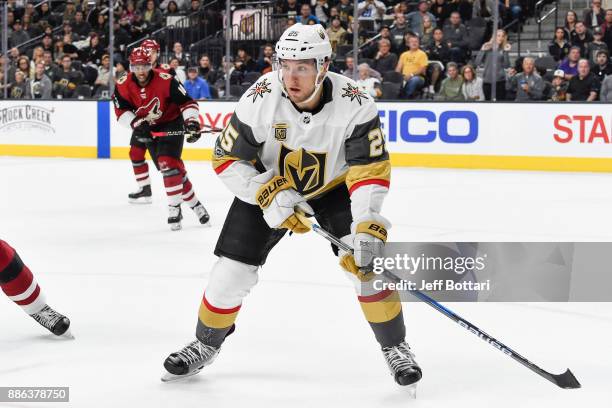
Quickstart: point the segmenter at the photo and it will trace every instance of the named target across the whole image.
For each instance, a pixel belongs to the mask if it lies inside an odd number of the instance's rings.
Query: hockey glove
[[[201,129],[200,122],[197,120],[193,120],[193,119],[185,122],[185,129],[187,137],[186,140],[189,143],[193,143],[197,141],[201,136],[201,132],[200,134]]]
[[[296,207],[304,213],[311,215],[314,213],[313,209],[307,204],[305,199],[293,188],[291,184],[285,177],[277,176],[273,176],[273,171],[270,170],[255,177],[253,181],[261,185],[256,194],[256,202],[263,211],[265,221],[271,228],[280,229],[286,228],[296,233],[304,233],[309,231],[309,227],[300,222],[295,213]]]
[[[133,135],[136,140],[141,143],[151,143],[153,140],[152,136],[149,122],[142,118],[137,117],[132,120],[131,125],[133,131]]]
[[[354,250],[353,254],[351,254],[341,251],[340,258],[340,265],[347,271],[355,275],[361,280],[367,279],[366,275],[372,271],[372,267],[373,259],[382,256],[383,246],[387,239],[387,231],[391,224],[383,217],[377,214],[373,214],[366,220],[355,220],[351,227],[352,235],[348,237],[348,242],[352,244]]]

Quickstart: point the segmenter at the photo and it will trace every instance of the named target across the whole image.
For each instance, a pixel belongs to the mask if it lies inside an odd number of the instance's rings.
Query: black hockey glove
[[[189,143],[193,143],[197,141],[201,136],[201,127],[199,121],[195,120],[189,120],[185,122],[186,141]]]
[[[137,141],[141,143],[145,143],[145,144],[153,142],[153,140],[149,123],[141,118],[136,118],[132,121],[131,125],[133,129],[133,135]]]

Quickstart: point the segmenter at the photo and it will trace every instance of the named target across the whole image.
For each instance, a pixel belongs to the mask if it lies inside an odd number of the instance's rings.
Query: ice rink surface
[[[424,304],[412,303],[403,305],[409,341],[424,372],[416,400],[409,400],[403,389],[395,385],[355,298],[353,288],[339,268],[326,242],[313,233],[285,238],[271,254],[260,274],[260,281],[244,303],[237,322],[237,331],[228,339],[215,363],[185,383],[160,383],[164,357],[193,339],[199,303],[214,259],[213,249],[232,197],[211,170],[210,163],[187,163],[190,177],[199,196],[212,215],[212,228],[201,227],[187,208],[181,232],[171,232],[165,222],[166,202],[159,174],[153,171],[154,204],[147,206],[128,205],[126,195],[135,187],[129,161],[0,158],[0,236],[12,244],[35,274],[51,305],[70,317],[76,341],[55,340],[4,296],[0,297],[0,386],[70,386],[70,402],[51,406],[92,407],[433,407],[437,408],[522,407],[609,407],[612,400],[612,303],[508,303],[448,304],[452,309],[547,370],[558,374],[570,367],[584,387],[578,390],[560,390],[502,354]],[[612,175],[417,169],[395,169],[383,213],[393,222],[390,241],[612,241]],[[4,404],[0,406],[41,407],[38,403]]]

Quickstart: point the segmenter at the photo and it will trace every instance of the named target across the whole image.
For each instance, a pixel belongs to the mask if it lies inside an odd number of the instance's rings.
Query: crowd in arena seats
[[[357,3],[358,22],[353,21],[353,0],[276,0],[273,9],[275,21],[280,21],[283,29],[295,23],[324,25],[334,52],[330,70],[355,79],[365,93],[376,99],[405,100],[475,101],[496,100],[527,101],[612,101],[612,10],[604,10],[601,0],[592,0],[590,7],[579,12],[569,11],[562,25],[550,33],[549,56],[516,56],[506,31],[491,27],[496,6],[503,26],[512,31],[520,30],[522,23],[533,22],[536,0],[362,0]],[[0,63],[7,66],[8,97],[14,99],[108,97],[110,76],[117,78],[129,71],[126,59],[128,48],[165,26],[168,18],[195,15],[194,24],[202,23],[203,0],[116,0],[113,29],[115,48],[109,51],[108,0],[31,1],[8,0],[9,51]],[[262,75],[273,70],[274,46],[263,42],[255,48],[239,43],[229,59],[211,56],[203,51],[190,55],[190,44],[170,42],[161,60],[174,68],[178,80],[184,83],[190,95],[199,99],[213,99],[226,96],[238,97]],[[356,64],[353,52],[353,30],[357,30],[359,52]],[[214,10],[221,10],[224,2],[220,0]],[[0,68],[0,83],[4,83],[4,71]],[[229,78],[230,88],[225,90]]]

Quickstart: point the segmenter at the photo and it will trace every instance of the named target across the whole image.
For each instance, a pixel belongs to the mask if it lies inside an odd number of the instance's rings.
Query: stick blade
[[[574,389],[581,388],[581,385],[572,372],[568,368],[563,374],[555,375],[551,373],[551,381],[560,387],[566,389]]]

